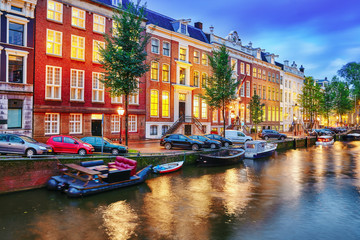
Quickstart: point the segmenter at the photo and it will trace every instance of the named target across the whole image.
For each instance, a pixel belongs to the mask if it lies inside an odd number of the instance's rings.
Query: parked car
[[[238,130],[225,130],[225,138],[229,139],[230,140],[234,143],[245,143],[246,141],[250,141],[254,140],[251,138],[253,137],[247,136],[242,132]]]
[[[160,145],[165,147],[168,150],[174,147],[185,148],[190,148],[193,150],[198,150],[204,146],[204,144],[203,142],[198,140],[192,139],[182,134],[171,134],[163,137],[160,141]]]
[[[228,146],[233,144],[233,142],[232,141],[219,135],[215,134],[206,134],[208,135],[203,135],[213,140],[216,140],[221,142],[222,144],[222,146],[226,147],[230,147]]]
[[[329,130],[323,129],[313,129],[310,133],[309,131],[309,135],[312,136],[323,136],[327,135],[330,136],[334,135],[335,133]]]
[[[197,140],[201,141],[205,144],[204,145],[203,147],[207,148],[211,148],[216,149],[214,148],[219,148],[223,145],[222,144],[220,141],[214,140],[211,139],[205,136],[199,135],[192,135],[188,137],[195,140]]]
[[[32,138],[24,135],[12,134],[0,134],[0,153],[4,154],[11,153],[19,154],[24,155],[30,157],[34,155],[38,155],[51,153],[53,152],[52,147],[43,143],[38,142]]]
[[[94,148],[95,152],[101,152],[103,145],[103,152],[111,153],[114,155],[119,155],[119,153],[127,153],[128,151],[128,147],[117,143],[112,142],[110,139],[104,137],[103,139],[100,137],[96,137],[90,136],[92,137],[85,137],[81,139],[83,141],[87,143],[92,145]]]
[[[94,153],[94,147],[90,144],[86,143],[83,141],[75,137],[63,135],[54,135],[56,136],[52,136],[47,140],[47,144],[51,146],[53,149],[54,153],[71,153],[78,154],[82,156],[86,155],[87,154],[92,154],[93,151]]]
[[[265,140],[267,140],[271,138],[275,138],[281,140],[285,140],[283,139],[287,138],[287,135],[280,133],[274,130],[266,129],[263,130],[259,133],[258,134],[259,137]]]

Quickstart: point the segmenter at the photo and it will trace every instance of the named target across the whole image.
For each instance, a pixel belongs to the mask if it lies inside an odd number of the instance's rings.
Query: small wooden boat
[[[325,146],[329,145],[333,145],[334,144],[334,140],[332,136],[319,136],[317,139],[316,143],[314,144],[319,145]]]
[[[256,140],[254,141],[250,141],[246,142],[244,146],[245,150],[245,158],[259,158],[271,156],[275,151],[277,147],[277,144],[275,143],[269,143],[265,141],[261,140]]]
[[[158,165],[152,168],[154,173],[158,173],[160,174],[173,172],[179,170],[183,165],[184,161],[177,161],[179,162],[174,162]]]
[[[214,152],[207,154],[202,154],[200,155],[198,160],[197,161],[197,165],[200,166],[218,166],[234,164],[238,163],[244,156],[245,151],[242,149],[225,149],[215,152]]]

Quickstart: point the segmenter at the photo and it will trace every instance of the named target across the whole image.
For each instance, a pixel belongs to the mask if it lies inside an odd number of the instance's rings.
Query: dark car
[[[198,150],[204,146],[204,144],[203,142],[198,140],[192,139],[182,134],[171,134],[163,137],[160,141],[160,145],[165,147],[165,148],[169,150],[170,149],[173,147],[184,148],[190,148],[193,150]]]
[[[262,130],[258,135],[259,137],[265,140],[267,140],[271,138],[275,138],[281,140],[285,140],[283,139],[287,138],[287,135],[280,133],[274,130],[266,129]]]
[[[199,135],[192,135],[190,136],[189,137],[189,138],[202,141],[203,143],[204,141],[204,147],[207,148],[211,148],[216,149],[214,148],[219,148],[223,145],[222,144],[220,141],[214,140],[211,139],[205,136]]]
[[[308,134],[311,136],[330,136],[334,135],[334,132],[331,131],[326,129],[314,129]]]
[[[115,155],[119,155],[119,153],[127,153],[128,151],[128,147],[117,143],[112,142],[110,139],[104,137],[102,141],[102,138],[100,137],[85,137],[81,139],[81,140],[93,146],[95,150],[95,152],[101,152],[103,145],[103,152],[111,153],[111,154]]]
[[[204,135],[204,136],[213,140],[216,140],[221,142],[222,144],[222,146],[226,147],[230,147],[228,146],[233,144],[233,142],[232,141],[219,135],[215,134],[206,134],[208,135]]]

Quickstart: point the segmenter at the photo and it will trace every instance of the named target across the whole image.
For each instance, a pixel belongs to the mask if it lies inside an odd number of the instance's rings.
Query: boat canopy
[[[258,141],[247,141],[245,144],[245,151],[248,152],[252,152],[254,153],[261,152],[265,151],[266,145],[266,141],[256,140]]]

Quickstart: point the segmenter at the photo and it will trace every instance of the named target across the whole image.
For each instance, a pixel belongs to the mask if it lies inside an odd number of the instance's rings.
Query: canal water
[[[270,158],[259,160],[246,160],[242,163],[233,166],[212,168],[201,168],[193,166],[185,166],[180,172],[159,176],[153,176],[143,184],[79,199],[69,199],[63,194],[40,189],[4,195],[0,195],[0,240],[33,239],[45,240],[100,239],[178,239],[182,240],[205,239],[329,239],[360,239],[360,142],[336,142],[334,146],[326,147],[316,147],[278,152]]]

